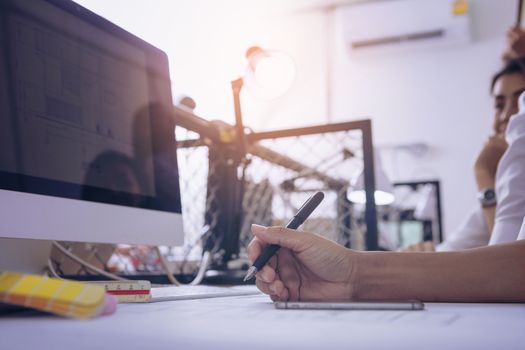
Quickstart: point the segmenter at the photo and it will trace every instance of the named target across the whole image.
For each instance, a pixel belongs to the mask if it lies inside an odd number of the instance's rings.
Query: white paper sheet
[[[273,349],[457,349],[461,348],[498,350],[525,348],[525,304],[438,304],[426,303],[425,311],[338,311],[316,310],[276,310],[267,296],[243,296],[236,297],[164,302],[149,304],[122,304],[115,315],[88,321],[75,321],[51,317],[22,318],[6,317],[0,318],[0,349],[41,348],[96,349]]]

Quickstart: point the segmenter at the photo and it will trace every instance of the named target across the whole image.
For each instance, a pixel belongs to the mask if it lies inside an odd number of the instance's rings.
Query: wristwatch
[[[480,191],[477,196],[480,203],[484,208],[495,206],[497,202],[495,190],[492,188],[485,188]]]

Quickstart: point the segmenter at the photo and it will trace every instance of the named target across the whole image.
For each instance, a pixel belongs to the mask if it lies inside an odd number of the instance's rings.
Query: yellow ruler
[[[88,282],[100,286],[104,287],[105,291],[110,294],[116,296],[120,304],[121,303],[148,302],[151,298],[151,283],[148,281],[104,281]]]

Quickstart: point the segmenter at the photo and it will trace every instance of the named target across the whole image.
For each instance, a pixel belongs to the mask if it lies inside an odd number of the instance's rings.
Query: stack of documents
[[[103,314],[109,314],[115,311],[116,307],[116,299],[112,296],[107,296],[104,287],[80,282],[64,280],[34,275],[29,275],[11,272],[0,273],[0,302],[31,308],[52,313],[63,316],[81,319],[89,318]]]

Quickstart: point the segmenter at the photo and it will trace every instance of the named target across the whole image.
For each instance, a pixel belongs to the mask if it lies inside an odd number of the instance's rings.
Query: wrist
[[[497,202],[496,193],[494,188],[493,188],[487,187],[489,188],[484,188],[479,191],[477,197],[481,206],[484,208],[488,208],[496,206]]]
[[[348,278],[346,279],[347,287],[347,292],[344,298],[348,298],[348,300],[354,300],[356,299],[358,284],[358,272],[360,265],[360,257],[362,254],[361,252],[349,249],[347,251],[347,264],[346,268],[348,272]]]
[[[351,296],[351,300],[368,300],[372,288],[370,282],[374,283],[378,281],[375,277],[378,265],[378,261],[374,262],[375,254],[370,252],[356,252],[354,259],[355,266],[353,270],[353,274],[350,279],[352,295]]]
[[[353,299],[366,301],[375,300],[407,300],[412,298],[416,299],[411,290],[406,288],[407,285],[417,285],[417,273],[415,273],[419,268],[421,261],[421,257],[425,257],[432,255],[428,253],[410,253],[388,252],[361,252],[358,259],[358,266],[355,272],[355,283]]]

